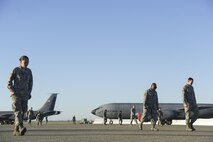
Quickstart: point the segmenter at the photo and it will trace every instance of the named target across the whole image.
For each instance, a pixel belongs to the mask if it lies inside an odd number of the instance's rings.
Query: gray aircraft
[[[57,96],[57,93],[55,93],[51,94],[51,95],[46,102],[40,109],[36,111],[34,111],[34,117],[33,115],[32,120],[37,118],[36,117],[35,115],[39,110],[42,115],[44,117],[53,115],[57,115],[61,113],[61,111],[55,111],[54,109]],[[0,111],[0,123],[1,125],[6,124],[13,124],[14,122],[14,115],[12,111]],[[24,116],[24,120],[27,120],[28,119],[26,115]]]
[[[102,105],[92,111],[91,113],[97,116],[102,117],[103,117],[104,110],[107,110],[107,118],[110,119],[110,123],[112,124],[113,123],[112,119],[117,119],[118,114],[121,110],[123,119],[130,119],[130,108],[131,110],[132,106],[135,106],[137,114],[142,114],[143,106],[143,104],[141,103],[110,103],[108,104]],[[162,121],[161,124],[163,125],[165,124],[170,125],[172,124],[172,120],[183,120],[185,119],[185,115],[184,111],[183,104],[177,103],[159,103],[159,107],[162,113],[161,120]],[[197,118],[202,118],[206,119],[209,118],[213,118],[213,104],[198,104],[199,112],[199,117]]]

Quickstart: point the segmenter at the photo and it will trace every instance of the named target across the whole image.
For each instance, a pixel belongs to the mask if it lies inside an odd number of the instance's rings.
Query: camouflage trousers
[[[119,124],[122,125],[123,119],[122,118],[118,118]]]
[[[157,110],[155,109],[144,109],[143,112],[143,116],[141,118],[141,123],[148,121],[151,119],[151,123],[154,124],[156,123],[158,114],[157,115]]]
[[[32,118],[31,120],[31,116],[30,119],[28,116],[28,124],[31,124]]]
[[[191,123],[193,123],[197,120],[199,112],[198,107],[196,106],[192,106],[188,107],[184,107],[185,115],[185,119],[187,120],[191,119]],[[193,112],[193,116],[192,114]]]
[[[106,125],[107,121],[107,117],[102,118],[104,119],[104,125]]]
[[[17,96],[12,96],[12,109],[14,114],[15,122],[15,126],[23,126],[23,122],[24,114],[27,112],[28,108],[28,95],[27,97],[25,96],[19,96],[15,95]]]
[[[38,125],[42,126],[42,120],[37,120],[37,126],[40,126]]]
[[[138,124],[136,115],[131,115],[133,116],[130,116],[131,121],[130,122],[131,126],[133,121],[134,120],[136,124]]]

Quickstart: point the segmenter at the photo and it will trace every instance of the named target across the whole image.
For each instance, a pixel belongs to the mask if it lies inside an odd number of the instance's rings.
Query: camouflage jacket
[[[184,106],[189,106],[187,105],[192,106],[196,105],[195,106],[197,105],[196,102],[195,94],[193,86],[189,85],[185,85],[183,88],[182,93],[182,97]]]
[[[28,117],[32,117],[34,114],[33,110],[28,110],[27,115]]]
[[[150,89],[149,89],[144,93],[144,97],[143,108],[146,109],[157,109],[158,111],[159,107],[158,102],[158,97],[157,92]]]
[[[36,115],[36,119],[39,120],[43,120],[43,117],[41,113],[37,113]]]
[[[105,118],[107,118],[107,113],[108,112],[104,111],[103,116]]]
[[[134,116],[136,115],[136,109],[135,108],[131,108],[131,114],[129,115]]]
[[[120,111],[118,114],[118,118],[121,119],[122,119],[122,113]]]
[[[15,95],[30,95],[32,90],[33,84],[33,78],[31,70],[29,68],[23,69],[20,67],[16,67],[12,72],[9,78],[8,84],[8,88],[10,91],[15,93]]]

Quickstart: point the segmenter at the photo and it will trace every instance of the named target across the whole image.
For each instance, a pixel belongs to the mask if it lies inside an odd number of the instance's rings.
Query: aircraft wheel
[[[167,125],[171,125],[172,124],[172,120],[167,120],[166,123]]]
[[[113,122],[112,119],[111,121],[110,119],[109,124],[111,124],[112,126]]]
[[[163,120],[160,122],[158,122],[158,125],[161,126],[165,125],[165,121]]]

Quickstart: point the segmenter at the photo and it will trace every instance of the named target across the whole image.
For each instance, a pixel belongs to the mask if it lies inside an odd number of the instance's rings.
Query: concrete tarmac
[[[185,126],[175,126],[175,125],[159,127],[160,131],[150,131],[150,125],[144,125],[143,130],[139,130],[137,125],[132,126],[128,125],[106,125],[108,126],[100,125],[75,125],[67,123],[68,124],[45,124],[41,127],[36,127],[35,125],[31,126],[26,125],[28,130],[25,136],[12,136],[12,132],[13,126],[11,125],[0,125],[0,142],[138,142],[136,141],[143,142],[141,141],[150,142],[213,142],[213,126],[194,126],[198,130],[194,132],[185,132]]]

